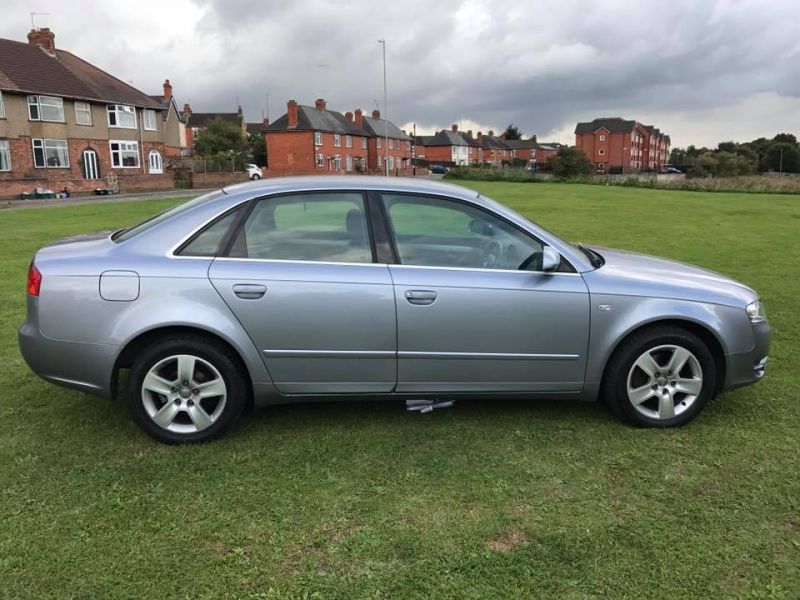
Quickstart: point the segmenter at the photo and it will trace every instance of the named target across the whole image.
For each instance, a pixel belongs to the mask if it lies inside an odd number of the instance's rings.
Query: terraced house
[[[13,196],[40,188],[77,192],[118,186],[121,191],[167,188],[173,184],[164,167],[164,156],[180,152],[183,123],[173,100],[169,81],[165,82],[163,95],[151,97],[69,52],[55,48],[55,34],[47,28],[30,30],[27,43],[0,38],[0,195]]]

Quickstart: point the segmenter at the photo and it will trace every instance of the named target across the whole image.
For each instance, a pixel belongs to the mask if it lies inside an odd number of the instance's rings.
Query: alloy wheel
[[[657,346],[642,353],[629,370],[626,387],[628,399],[637,412],[650,419],[663,420],[671,419],[686,411],[697,399],[703,388],[703,371],[697,358],[690,350],[678,345],[669,344]]]

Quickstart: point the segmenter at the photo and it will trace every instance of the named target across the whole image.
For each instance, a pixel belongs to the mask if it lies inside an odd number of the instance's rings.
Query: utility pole
[[[413,124],[412,148],[411,156],[412,164],[412,175],[416,176],[416,123]]]
[[[783,149],[784,148],[780,147],[780,152],[779,169],[779,173],[783,174],[782,173],[782,169],[783,155]]]
[[[387,90],[386,59],[386,42],[384,38],[377,41],[382,46],[383,66],[383,73],[384,107],[384,113],[383,117],[384,121],[385,136],[384,145],[384,167],[385,175],[389,176],[389,169],[388,152],[389,148],[388,143],[388,113]]]

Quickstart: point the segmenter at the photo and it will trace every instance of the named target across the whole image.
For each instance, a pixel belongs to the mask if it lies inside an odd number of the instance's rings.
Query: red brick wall
[[[419,147],[417,151],[417,156],[422,157],[419,155],[424,154],[424,158],[430,163],[452,163],[452,146],[425,146],[423,147]],[[423,152],[419,152],[421,148]]]
[[[605,170],[614,167],[622,167],[626,170],[630,170],[631,152],[631,133],[611,133],[603,130],[592,134],[576,134],[576,147],[584,152],[594,166],[603,163]],[[601,135],[606,137],[604,141],[600,140]],[[600,153],[601,148],[605,153]]]
[[[249,177],[247,172],[210,173],[190,172],[189,175],[190,188],[217,188],[243,182],[248,181]]]
[[[369,138],[369,168],[371,172],[381,173],[383,169],[383,161],[386,156],[392,157],[394,163],[395,171],[399,168],[410,165],[411,155],[410,141],[401,140],[390,138],[393,147],[386,152],[386,139],[381,137],[381,148],[377,147],[377,138]],[[417,149],[417,157],[419,155],[420,146]]]
[[[356,173],[356,159],[361,157],[366,168],[368,162],[368,150],[362,148],[362,136],[352,136],[352,148],[346,146],[346,136],[342,133],[339,146],[334,145],[334,133],[322,132],[322,145],[314,145],[314,133],[310,131],[278,131],[265,134],[267,147],[268,167],[269,173],[265,172],[265,176],[301,174],[343,174],[347,172],[347,156],[353,157],[352,175]],[[332,159],[337,155],[341,156],[341,168],[337,172]],[[323,167],[316,166],[316,154],[324,154]]]

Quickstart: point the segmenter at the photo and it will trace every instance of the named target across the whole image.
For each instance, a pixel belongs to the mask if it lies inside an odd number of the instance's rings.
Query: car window
[[[528,259],[527,270],[537,270],[541,268],[542,243],[508,223],[484,211],[453,200],[422,196],[384,194],[383,198],[401,264],[409,265],[516,270]]]
[[[137,225],[118,231],[112,236],[112,240],[116,242],[122,242],[127,240],[174,216],[199,205],[217,199],[227,194],[221,190],[203,195],[171,208],[155,215],[142,222]]]
[[[181,256],[216,256],[220,250],[220,245],[229,229],[232,227],[242,207],[240,207],[218,219],[206,227],[184,246],[177,254]]]
[[[229,256],[264,259],[364,263],[371,263],[373,258],[365,213],[363,194],[357,193],[316,193],[291,195],[260,200],[255,206],[237,235]]]

